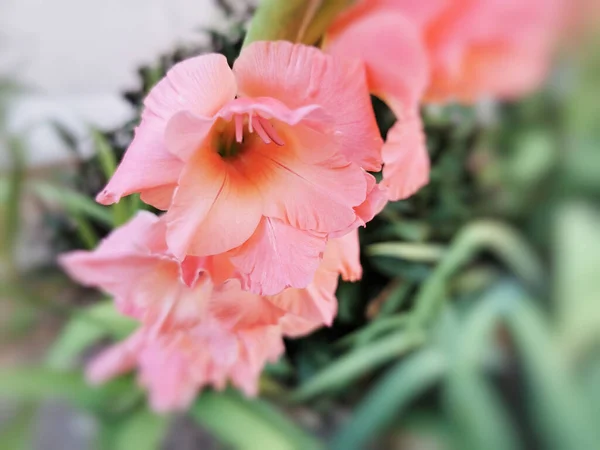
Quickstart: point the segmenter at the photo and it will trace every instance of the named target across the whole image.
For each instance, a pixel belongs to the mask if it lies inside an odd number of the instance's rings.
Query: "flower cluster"
[[[260,373],[267,362],[276,360],[283,351],[283,337],[299,337],[333,321],[337,310],[336,290],[339,276],[350,282],[361,278],[358,228],[365,225],[391,200],[406,199],[429,181],[429,161],[418,107],[423,101],[472,100],[483,95],[506,96],[518,95],[538,84],[549,57],[554,11],[542,0],[437,0],[423,3],[404,0],[363,0],[342,14],[331,26],[322,40],[322,49],[283,41],[253,43],[244,48],[231,69],[222,55],[211,54],[194,57],[175,65],[146,97],[140,125],[117,171],[96,200],[109,205],[132,193],[164,213],[158,216],[142,211],[110,235],[93,252],[79,251],[61,256],[61,264],[75,280],[111,294],[120,313],[137,319],[141,326],[132,336],[101,354],[87,369],[90,380],[100,382],[137,367],[140,384],[148,389],[153,408],[159,411],[186,408],[203,386],[222,388],[229,382],[249,395],[256,394]],[[383,142],[370,102],[370,93],[386,101],[398,119]],[[371,173],[383,171],[380,184]]]

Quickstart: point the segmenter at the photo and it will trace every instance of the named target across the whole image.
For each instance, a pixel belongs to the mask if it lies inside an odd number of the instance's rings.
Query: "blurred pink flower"
[[[384,168],[383,185],[387,187],[390,199],[395,200],[408,197],[429,181],[429,161],[418,108],[419,102],[442,102],[451,101],[472,102],[482,97],[512,98],[520,96],[538,87],[543,80],[551,59],[554,40],[559,29],[563,0],[362,0],[336,20],[328,31],[324,41],[325,51],[338,56],[358,58],[365,63],[369,90],[388,104],[399,120],[389,132],[382,153]]]
[[[418,30],[426,52],[430,73],[429,82],[426,86],[425,101],[442,102],[453,100],[464,102],[472,102],[484,96],[503,98],[514,98],[525,94],[536,88],[542,83],[550,62],[554,43],[561,26],[561,16],[565,11],[565,0],[432,0],[425,2],[416,2],[412,0],[362,0],[351,14],[357,17],[355,21],[374,21],[373,17],[397,14],[404,16],[411,28]],[[413,30],[396,32],[396,40],[402,39],[407,43],[413,36]],[[396,69],[402,81],[408,77]],[[402,46],[397,41],[389,46]],[[394,36],[390,34],[388,38],[391,42]],[[412,67],[408,73],[415,72]],[[388,68],[388,75],[392,73]]]
[[[391,200],[406,199],[428,183],[430,164],[418,109],[429,80],[429,65],[426,49],[418,26],[398,8],[391,8],[390,2],[364,0],[337,19],[327,32],[324,41],[325,51],[336,56],[363,61],[365,66],[369,91],[386,102],[398,119],[388,133],[382,152],[384,167],[382,185],[387,188],[387,194]],[[417,2],[425,8],[428,2]]]
[[[165,224],[150,212],[140,211],[131,221],[113,231],[94,251],[74,251],[60,256],[59,261],[61,265],[72,278],[84,285],[99,288],[114,298],[117,307],[121,313],[162,329],[169,329],[179,326],[188,326],[198,321],[203,316],[211,290],[211,278],[219,278],[230,273],[229,262],[222,260],[223,267],[204,258],[189,257],[180,262],[167,251],[164,236]],[[212,265],[210,276],[205,269]]]
[[[139,384],[149,391],[150,406],[157,412],[187,409],[200,390],[208,385],[221,390],[230,382],[249,396],[257,395],[259,377],[265,364],[276,361],[284,350],[281,332],[277,326],[265,326],[233,331],[214,319],[209,319],[191,328],[156,335],[144,327],[124,341],[102,352],[87,368],[87,378],[94,383],[101,383],[113,377],[137,368]]]
[[[382,195],[368,171],[378,171],[381,166],[381,141],[370,103],[363,67],[359,62],[348,63],[325,54],[315,48],[283,42],[257,42],[244,49],[231,70],[222,55],[211,54],[193,58],[176,65],[146,98],[144,112],[134,140],[113,177],[96,199],[103,204],[110,204],[133,192],[140,192],[143,200],[161,209],[169,209],[165,216],[167,247],[176,258],[182,260],[188,255],[203,257],[230,252],[230,261],[241,274],[244,289],[267,295],[277,294],[287,287],[304,288],[310,283],[319,264],[328,238],[341,235],[373,218],[364,206]]]
[[[266,363],[275,360],[283,351],[282,336],[298,337],[324,325],[331,325],[337,311],[336,291],[339,274],[347,281],[357,281],[362,274],[357,230],[327,242],[323,260],[307,289],[288,289],[274,296],[264,296],[244,291],[233,267],[223,256],[202,258],[188,257],[181,263],[171,256],[165,244],[166,227],[164,221],[147,212],[140,212],[136,217],[105,239],[94,252],[76,251],[61,256],[60,262],[72,277],[85,285],[98,287],[113,296],[120,311],[137,319],[142,323],[138,331],[122,342],[101,353],[88,368],[88,378],[94,382],[100,382],[138,367],[140,384],[149,390],[152,407],[159,411],[186,408],[198,391],[208,384],[220,390],[229,381],[248,395],[256,394],[259,375]]]

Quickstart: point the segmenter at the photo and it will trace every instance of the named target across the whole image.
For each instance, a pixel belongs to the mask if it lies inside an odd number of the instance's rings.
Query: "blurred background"
[[[1,0],[0,13],[0,449],[288,449],[600,449],[600,49],[594,27],[564,41],[546,85],[539,92],[513,103],[485,101],[473,106],[429,106],[422,108],[432,165],[431,183],[411,199],[390,204],[361,234],[363,281],[339,285],[339,314],[333,327],[287,343],[285,357],[265,370],[259,399],[249,400],[233,391],[203,393],[187,414],[159,416],[150,412],[131,375],[98,388],[86,385],[80,368],[103,346],[128,334],[132,327],[99,292],[76,286],[54,263],[57,253],[93,246],[141,207],[135,195],[107,208],[92,200],[113,171],[130,141],[145,94],[173,63],[197,53],[220,52],[235,60],[256,2],[240,0],[178,0],[78,1]],[[384,134],[395,119],[381,102],[373,101]]]

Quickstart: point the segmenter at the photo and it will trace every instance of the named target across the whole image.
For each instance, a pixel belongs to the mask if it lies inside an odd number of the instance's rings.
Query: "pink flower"
[[[210,276],[204,268],[210,266],[205,258],[188,257],[181,263],[167,252],[164,235],[165,227],[163,222],[149,212],[140,211],[132,220],[114,231],[93,251],[75,251],[59,256],[59,262],[71,277],[83,285],[97,287],[113,297],[120,312],[144,322],[153,324],[159,328],[167,329],[197,322],[203,316],[211,290],[210,278],[228,276],[231,270],[227,261],[223,261],[223,268],[211,262],[213,269]]]
[[[384,167],[382,185],[386,187],[389,199],[394,200],[404,199],[412,195],[429,182],[429,160],[418,107],[427,86],[429,78],[429,67],[426,49],[418,26],[398,7],[392,8],[393,0],[363,0],[340,17],[329,29],[324,40],[325,51],[339,57],[351,58],[362,61],[366,68],[368,88],[373,94],[385,101],[394,113],[398,120],[388,133],[382,152]],[[427,8],[428,2],[416,2]]]
[[[393,19],[401,30],[392,35],[392,25],[386,38],[390,43],[390,49],[405,48],[414,40],[414,31],[417,30],[425,50],[430,70],[429,82],[425,85],[413,82],[418,78],[421,83],[428,81],[421,76],[410,78],[422,65],[410,64],[418,60],[413,55],[396,53],[396,61],[405,56],[403,62],[409,67],[407,76],[395,68],[396,72],[401,78],[404,86],[412,86],[412,94],[418,94],[426,87],[425,100],[436,102],[452,100],[471,102],[483,96],[513,98],[526,94],[540,85],[548,68],[555,38],[560,28],[560,16],[565,3],[561,0],[432,0],[424,2],[416,2],[412,0],[364,0],[333,28],[334,41],[343,34],[347,40],[356,40],[360,31],[373,26],[385,16],[390,25]],[[376,62],[376,56],[370,55],[371,72],[379,79],[389,78],[395,70]],[[373,40],[384,39],[381,32]],[[400,16],[404,17],[405,23],[402,27]],[[352,44],[345,43],[346,49]]]
[[[284,349],[280,329],[276,326],[265,326],[239,330],[231,330],[212,318],[188,329],[159,334],[154,334],[144,326],[127,339],[100,354],[87,368],[87,378],[94,383],[101,383],[115,376],[137,368],[139,384],[149,391],[150,405],[157,412],[187,409],[200,390],[207,386],[222,390],[230,382],[249,396],[257,395],[259,377],[265,364],[276,361]]]
[[[114,296],[117,308],[142,322],[140,328],[126,340],[101,353],[87,369],[89,380],[99,383],[137,367],[139,383],[149,391],[151,406],[158,411],[187,408],[200,389],[209,385],[221,390],[229,381],[248,395],[256,395],[260,374],[265,364],[278,358],[283,350],[282,335],[294,337],[306,334],[323,325],[331,325],[337,310],[335,294],[339,275],[350,282],[359,279],[362,273],[359,258],[358,234],[356,229],[340,238],[329,240],[322,262],[307,289],[288,289],[274,296],[264,296],[244,291],[238,279],[234,278],[235,269],[223,256],[202,258],[188,257],[181,263],[171,255],[165,245],[166,229],[164,220],[142,211],[129,222],[115,231],[93,252],[77,251],[62,256],[59,261],[71,276],[84,284],[97,287]],[[374,215],[381,206],[381,201],[370,207]]]
[[[319,264],[328,238],[348,232],[372,218],[360,216],[364,204],[380,193],[368,171],[378,171],[381,166],[381,141],[371,108],[362,64],[345,62],[324,54],[315,48],[283,42],[257,42],[245,48],[231,70],[222,55],[205,55],[190,59],[175,66],[147,97],[141,123],[133,141],[116,173],[96,200],[107,205],[133,192],[140,192],[144,201],[169,212],[164,216],[167,245],[172,255],[181,260],[188,255],[203,257],[227,253],[240,275],[244,288],[259,294],[277,294],[287,287],[304,288],[310,283]]]
[[[369,90],[388,104],[399,120],[388,134],[382,154],[384,164],[383,185],[387,187],[390,200],[407,198],[429,181],[429,161],[422,127],[417,108],[422,100],[433,102],[456,100],[469,103],[483,96],[510,98],[522,95],[536,88],[542,82],[550,60],[553,41],[558,30],[562,0],[362,0],[336,20],[325,36],[325,51],[333,55],[358,58],[365,63]]]

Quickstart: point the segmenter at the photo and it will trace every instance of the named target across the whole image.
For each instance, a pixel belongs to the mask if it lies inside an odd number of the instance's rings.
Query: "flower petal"
[[[110,347],[99,354],[87,365],[85,373],[88,381],[93,384],[98,384],[103,383],[114,377],[125,373],[133,369],[137,363],[137,357],[139,352],[145,343],[146,335],[143,330],[138,330],[124,341]]]
[[[164,134],[166,126],[171,116],[180,111],[191,111],[196,114],[209,116],[215,113],[228,101],[235,97],[237,88],[234,76],[223,55],[211,54],[188,59],[174,66],[167,74],[150,92],[144,103],[145,107],[140,125],[136,130],[136,135],[117,170],[105,188],[97,197],[97,201],[103,204],[117,203],[122,196],[175,184],[182,167],[181,161],[166,150]],[[157,200],[150,194],[143,197],[153,205],[160,208],[165,208],[164,195]]]
[[[270,302],[260,295],[255,294],[242,290],[239,280],[228,280],[222,285],[215,287],[211,298],[210,307],[211,313],[222,323],[228,328],[235,331],[257,327],[277,324],[280,318],[285,312]]]
[[[331,326],[337,312],[337,300],[335,294],[339,277],[338,273],[327,269],[322,265],[317,271],[311,284],[306,289],[288,289],[275,296],[269,297],[270,301],[288,313],[280,319],[280,324],[285,335],[292,337],[297,337],[305,335],[322,326]]]
[[[316,104],[324,108],[325,112],[334,118],[334,131],[339,142],[341,150],[348,160],[354,162],[366,170],[378,171],[381,166],[380,148],[382,143],[372,110],[370,99],[365,81],[364,68],[359,62],[350,62],[327,55],[316,48],[282,41],[276,42],[255,42],[243,50],[233,67],[241,95],[249,97],[272,97],[282,102],[290,108],[294,109],[310,104]]]
[[[335,152],[335,148],[327,135],[305,127],[296,126],[285,131],[291,142],[273,152],[268,145],[258,145],[253,149],[252,164],[246,171],[260,191],[263,199],[263,215],[277,218],[297,228],[321,232],[329,232],[342,229],[353,223],[356,217],[353,208],[363,202],[367,195],[364,171]]]
[[[167,225],[167,241],[170,251],[181,260],[185,255],[204,256],[219,254],[241,245],[252,235],[261,218],[261,198],[255,187],[233,167],[225,163],[217,153],[207,152],[197,152],[187,164],[181,175],[171,206],[165,217]]]
[[[324,235],[300,230],[286,224],[279,220],[265,217],[261,221],[254,234],[245,244],[229,253],[230,260],[240,273],[243,288],[257,294],[268,295],[276,294],[289,287],[304,288],[310,283],[319,264],[326,244],[326,239]]]
[[[323,259],[323,268],[341,275],[344,280],[353,282],[362,279],[362,267],[360,261],[360,249],[358,229],[342,237],[329,240]]]
[[[374,9],[370,10],[365,14],[357,14],[353,17],[347,17],[333,24],[326,35],[325,46],[326,52],[348,58],[356,58],[364,62],[367,70],[367,80],[370,92],[387,102],[398,118],[403,116],[417,105],[428,83],[428,70],[427,54],[418,30],[404,15],[389,9]]]
[[[416,114],[407,120],[399,121],[390,129],[383,150],[384,164],[382,184],[387,188],[389,197],[392,201],[408,198],[429,182],[430,164],[420,117]]]

